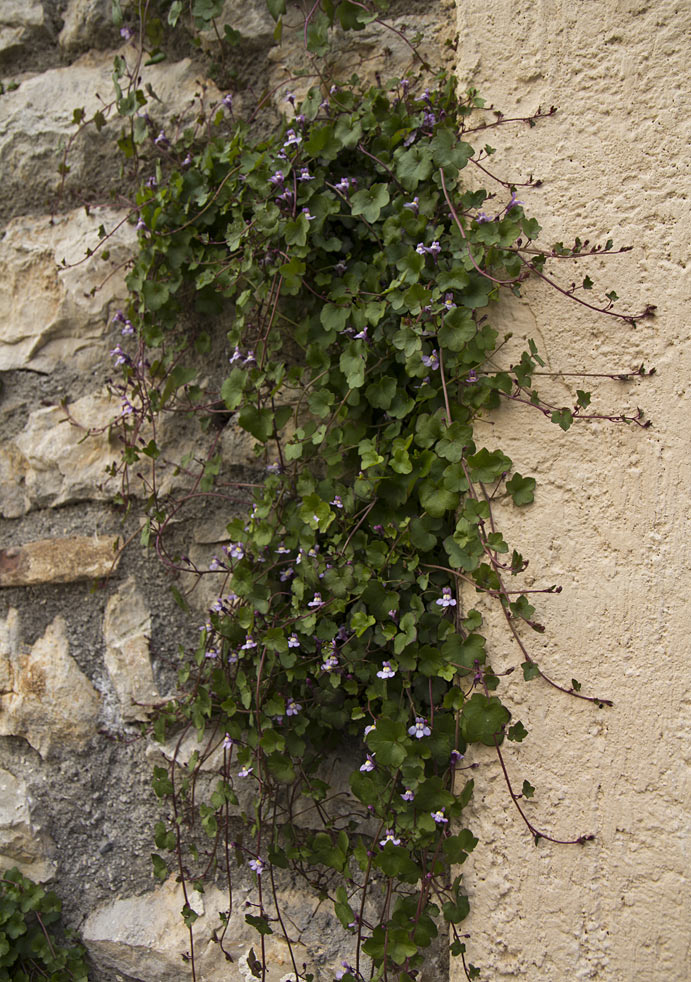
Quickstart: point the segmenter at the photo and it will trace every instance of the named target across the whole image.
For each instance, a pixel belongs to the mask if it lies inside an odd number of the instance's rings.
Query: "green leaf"
[[[536,484],[535,479],[531,478],[524,478],[519,473],[515,473],[505,486],[512,496],[512,500],[516,506],[523,506],[534,502],[534,492]]]
[[[566,432],[571,426],[573,422],[573,415],[569,409],[564,408],[564,409],[553,411],[551,415],[551,421],[559,426]]]
[[[341,371],[345,376],[349,388],[354,389],[358,389],[364,384],[365,372],[365,358],[359,343],[355,341],[351,341],[346,347],[339,360],[339,367]]]
[[[490,452],[483,447],[479,452],[467,458],[467,464],[470,470],[472,480],[485,483],[493,481],[501,477],[504,472],[510,470],[512,462],[505,454],[498,450]]]
[[[228,410],[233,410],[241,403],[244,393],[245,386],[248,376],[246,371],[239,367],[235,367],[224,381],[221,387],[221,396]]]
[[[238,417],[238,421],[240,426],[261,442],[265,442],[272,436],[274,427],[274,415],[272,410],[268,408],[258,409],[253,406],[246,406],[241,411]]]
[[[280,16],[286,12],[286,0],[265,0],[270,14],[276,22]]]
[[[359,611],[352,614],[350,622],[351,628],[355,633],[357,637],[361,637],[366,631],[376,623],[376,619],[372,616]]]
[[[461,728],[464,739],[469,743],[478,742],[490,747],[503,741],[503,727],[510,720],[511,714],[496,696],[488,697],[482,693],[474,693],[464,706],[462,713]]]
[[[519,721],[508,728],[507,735],[508,739],[515,742],[522,742],[528,734],[527,730],[523,725],[521,721]]]
[[[522,663],[522,668],[525,682],[536,678],[540,676],[540,672],[536,663],[527,661]]]
[[[522,786],[522,795],[527,799],[534,797],[535,787],[530,784],[527,780],[524,780]]]
[[[356,192],[351,198],[351,213],[355,216],[362,215],[367,222],[374,223],[379,219],[382,209],[389,204],[390,199],[387,184],[374,184],[368,189]]]

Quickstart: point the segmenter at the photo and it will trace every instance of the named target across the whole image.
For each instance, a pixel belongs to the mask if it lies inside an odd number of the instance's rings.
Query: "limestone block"
[[[112,56],[88,53],[68,67],[52,69],[22,82],[17,89],[3,95],[0,122],[0,157],[3,161],[3,184],[0,190],[0,208],[11,214],[47,206],[52,201],[61,181],[58,169],[60,149],[76,131],[72,121],[74,108],[83,108],[87,119],[107,101],[112,91]],[[65,185],[66,194],[78,194],[80,200],[93,198],[104,191],[112,179],[122,189],[122,181],[118,179],[119,155],[112,144],[111,127],[107,126],[99,135],[93,127],[88,127],[74,143],[68,162],[70,169]],[[152,66],[146,68],[146,78],[160,101],[151,100],[145,109],[158,127],[168,125],[172,117],[184,119],[189,117],[201,88],[194,66],[188,58],[178,62]],[[208,101],[215,102],[221,97],[212,84],[205,83]],[[132,52],[124,48],[123,55],[131,60]]]
[[[128,213],[107,208],[93,208],[88,215],[83,208],[55,218],[24,216],[9,222],[0,244],[0,265],[3,270],[3,289],[0,293],[0,371],[24,368],[49,373],[62,364],[81,371],[104,362],[104,334],[115,309],[126,296],[123,272],[113,272],[134,252],[136,235],[132,226],[122,221]],[[105,263],[100,252],[85,260],[87,249],[94,249],[99,242],[97,231],[102,224],[108,232],[116,226],[123,222],[108,242],[110,257]],[[76,266],[60,269],[63,260]]]
[[[118,697],[122,718],[128,721],[145,720],[147,716],[146,704],[160,702],[160,696],[154,682],[149,653],[149,642],[151,634],[151,617],[143,597],[137,589],[134,579],[130,577],[122,585],[116,594],[109,599],[104,616],[103,631],[105,646],[105,664]]]
[[[118,539],[113,536],[98,536],[94,535],[41,540],[27,543],[21,546],[0,550],[0,587],[23,586],[45,583],[64,583],[95,579],[109,574],[116,568],[120,558],[117,552]]]
[[[54,849],[54,844],[47,834],[34,827],[31,820],[29,796],[25,782],[8,771],[0,768],[0,870],[18,866],[21,872],[35,881],[41,882],[49,879],[55,874],[56,866],[50,857]]]
[[[273,44],[273,35],[276,24],[268,11],[266,0],[226,0],[222,13],[216,21],[218,32],[223,38],[226,25],[240,32],[246,41],[260,45]],[[206,42],[217,43],[216,34],[213,28],[201,33]]]
[[[102,48],[119,43],[119,34],[113,23],[111,0],[70,0],[63,16],[63,26],[58,38],[59,47],[62,53],[69,57],[92,48]]]
[[[40,408],[30,414],[25,428],[11,445],[0,449],[0,460],[4,458],[5,469],[10,472],[19,464],[27,507],[51,507],[74,501],[93,499],[102,500],[109,498],[112,492],[107,486],[106,467],[119,458],[119,449],[110,435],[108,427],[117,414],[118,404],[107,395],[98,393],[86,396],[69,405],[69,420],[65,409],[59,406]],[[17,493],[9,484],[9,509],[17,509]],[[4,497],[8,487],[0,487],[0,510],[5,514]],[[18,462],[14,455],[18,451],[22,459]]]
[[[144,895],[115,900],[92,913],[87,919],[82,930],[82,937],[96,966],[104,972],[121,972],[141,982],[179,982],[192,977],[190,962],[182,956],[189,951],[189,934],[179,913],[185,902],[181,886],[172,877],[162,885]],[[242,902],[247,892],[234,888],[233,911],[223,944],[233,961],[227,959],[211,935],[219,926],[218,912],[229,909],[228,895],[213,886],[202,896],[190,889],[188,895],[190,905],[199,916],[194,925],[196,976],[199,982],[246,982],[253,977],[246,966],[249,949],[258,946],[259,936],[244,920],[245,909]],[[285,973],[292,967],[287,946],[273,935],[266,938],[267,959],[272,969]],[[299,957],[303,949],[299,943],[294,946]],[[291,916],[296,913],[294,905]]]
[[[96,731],[100,708],[100,696],[69,653],[69,645],[64,618],[58,615],[27,654],[18,645],[5,652],[0,651],[0,677],[9,676],[11,688],[0,694],[0,735],[22,737],[44,757],[51,756],[55,750],[83,749]],[[16,644],[16,631],[9,630],[12,639]]]
[[[49,26],[40,0],[4,0],[0,7],[0,64],[6,60],[16,58],[42,35],[47,39],[50,35]]]

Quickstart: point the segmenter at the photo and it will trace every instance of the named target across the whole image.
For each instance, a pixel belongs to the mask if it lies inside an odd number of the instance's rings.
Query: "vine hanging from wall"
[[[135,96],[124,148],[151,144],[160,159],[135,199],[140,252],[128,277],[130,308],[118,316],[124,340],[111,352],[120,367],[123,504],[131,478],[148,462],[148,521],[143,535],[172,569],[226,575],[193,657],[180,669],[178,698],[160,712],[154,728],[158,740],[193,729],[201,747],[188,762],[155,769],[154,789],[170,811],[156,829],[155,873],[165,879],[170,855],[184,888],[193,967],[195,914],[189,892],[220,876],[229,891],[218,939],[222,947],[233,909],[234,867],[251,869],[257,891],[247,920],[259,934],[250,970],[266,978],[268,937],[277,933],[287,942],[295,981],[315,978],[315,967],[300,963],[280,895],[285,870],[332,907],[343,928],[343,981],[418,979],[430,946],[445,929],[469,979],[475,977],[460,927],[469,907],[459,868],[478,842],[462,819],[474,790],[465,750],[473,742],[494,748],[515,807],[535,838],[583,844],[587,833],[565,841],[537,829],[525,810],[532,786],[514,791],[505,761],[505,741],[522,741],[528,730],[502,703],[480,612],[462,603],[476,592],[496,602],[517,645],[525,680],[540,677],[563,693],[604,706],[575,680],[548,679],[531,656],[525,634],[541,630],[532,595],[552,591],[520,587],[526,562],[496,526],[492,503],[509,498],[519,509],[532,503],[536,480],[518,473],[502,449],[479,442],[474,423],[502,404],[526,403],[566,431],[576,422],[597,419],[646,426],[641,415],[593,413],[588,392],[578,389],[570,406],[545,403],[534,387],[534,374],[544,366],[533,340],[516,363],[502,369],[496,354],[505,342],[492,325],[491,306],[506,290],[520,297],[524,282],[536,278],[599,314],[630,324],[652,312],[621,314],[613,292],[595,301],[591,278],[562,287],[550,270],[552,260],[612,254],[614,243],[539,246],[539,222],[526,214],[516,186],[495,178],[485,133],[504,119],[487,113],[475,91],[463,93],[442,73],[424,90],[414,75],[370,87],[355,77],[339,83],[315,68],[316,83],[300,103],[286,90],[287,118],[275,136],[254,139],[252,125],[232,118],[232,97],[226,96],[206,130],[187,130],[175,142],[137,122]],[[188,501],[231,493],[222,471],[219,424],[237,426],[253,438],[263,477],[255,483],[250,512],[227,522],[230,543],[205,571],[167,549],[166,531]],[[191,477],[190,489],[177,501],[159,494],[160,420],[168,415],[197,417],[209,450],[179,464]],[[342,26],[364,26],[379,14],[364,3],[324,4],[306,19],[305,35],[340,12]],[[215,332],[223,321],[227,338],[224,378],[217,392],[207,384]],[[330,781],[324,762],[338,754],[353,762],[346,788]],[[218,779],[205,795],[199,774],[215,760]],[[469,169],[490,182],[488,190],[462,179]],[[239,809],[247,819],[241,832],[234,819]],[[285,5],[268,4],[278,19]],[[183,5],[171,4],[172,24]]]

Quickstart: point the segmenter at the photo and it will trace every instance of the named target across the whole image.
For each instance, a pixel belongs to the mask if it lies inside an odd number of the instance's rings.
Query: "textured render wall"
[[[539,479],[535,506],[510,516],[513,544],[528,557],[536,582],[564,584],[564,592],[540,602],[548,633],[530,639],[541,666],[561,682],[576,677],[587,691],[615,700],[615,708],[600,710],[549,689],[538,681],[513,683],[513,709],[532,730],[526,742],[506,750],[507,763],[518,790],[526,777],[537,789],[526,808],[534,823],[557,837],[595,832],[597,839],[581,848],[532,843],[509,798],[492,752],[480,752],[473,829],[482,841],[466,866],[471,901],[469,957],[485,978],[543,982],[594,979],[604,982],[680,982],[688,978],[688,858],[684,858],[684,837],[688,835],[688,787],[684,762],[688,749],[688,690],[691,449],[688,243],[689,215],[689,36],[691,5],[687,0],[492,0],[458,2],[458,75],[512,117],[555,104],[560,113],[532,130],[521,125],[494,130],[495,170],[505,179],[543,178],[544,186],[518,195],[544,222],[544,242],[567,241],[584,230],[597,242],[612,231],[618,244],[633,244],[635,251],[593,266],[633,311],[654,301],[658,316],[633,330],[618,321],[581,311],[537,285],[495,317],[497,327],[535,338],[552,371],[605,371],[655,365],[657,375],[636,385],[591,381],[595,407],[608,411],[642,406],[655,426],[648,431],[603,424],[574,426],[566,435],[526,407],[507,431],[507,415],[498,415],[486,438],[507,450],[520,470]],[[508,641],[493,651],[496,668],[522,661]],[[567,386],[555,381],[549,388],[559,405],[572,401]],[[577,276],[565,261],[562,280]]]

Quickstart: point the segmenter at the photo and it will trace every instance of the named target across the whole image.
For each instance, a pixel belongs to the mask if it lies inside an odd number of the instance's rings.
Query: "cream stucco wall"
[[[505,756],[516,787],[527,777],[538,790],[526,809],[534,823],[558,838],[593,832],[597,839],[580,848],[533,843],[510,800],[493,752],[475,752],[477,789],[472,825],[482,842],[465,868],[471,900],[469,958],[488,980],[639,982],[680,982],[689,978],[689,893],[684,841],[688,833],[688,660],[690,628],[691,348],[689,341],[689,85],[691,2],[681,0],[458,0],[458,75],[512,117],[556,104],[559,114],[532,129],[520,124],[493,130],[494,169],[502,178],[519,181],[534,173],[545,185],[518,195],[543,223],[545,244],[585,232],[596,242],[612,236],[635,249],[616,259],[560,268],[565,283],[587,271],[606,289],[615,289],[631,311],[656,302],[657,316],[633,329],[611,318],[594,316],[534,284],[522,302],[502,307],[497,326],[535,339],[552,370],[605,372],[654,365],[656,376],[633,384],[572,381],[592,391],[594,412],[643,407],[654,426],[648,430],[602,423],[578,425],[565,434],[531,410],[497,414],[487,429],[487,446],[507,449],[518,469],[539,479],[535,506],[506,516],[514,545],[529,558],[536,583],[562,583],[563,594],[542,598],[539,607],[548,632],[529,640],[542,667],[560,681],[581,680],[583,690],[614,699],[614,709],[599,709],[551,690],[542,682],[511,681],[509,703],[531,732],[524,744],[509,744]],[[522,661],[508,640],[493,643],[496,668]],[[565,406],[572,398],[562,381],[546,387]],[[451,977],[464,977],[458,964]]]

